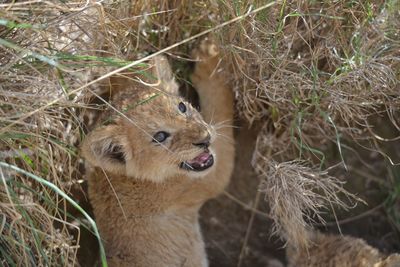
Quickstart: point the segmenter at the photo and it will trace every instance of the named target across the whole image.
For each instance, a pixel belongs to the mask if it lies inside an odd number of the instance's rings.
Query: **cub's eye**
[[[178,105],[179,110],[183,113],[185,113],[187,109],[185,104],[182,102],[181,101]]]
[[[160,143],[165,141],[170,135],[170,134],[164,131],[160,131],[155,134],[154,134],[153,138],[153,142]]]

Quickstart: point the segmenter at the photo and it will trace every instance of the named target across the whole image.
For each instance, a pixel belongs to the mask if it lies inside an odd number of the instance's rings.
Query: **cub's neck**
[[[162,215],[168,213],[182,214],[191,213],[198,210],[205,201],[209,198],[207,194],[207,186],[197,179],[190,178],[184,175],[171,177],[162,182],[156,182],[119,175],[115,175],[105,172],[99,168],[96,168],[88,174],[90,200],[96,205],[106,206],[109,211],[128,218],[136,218],[151,216]]]

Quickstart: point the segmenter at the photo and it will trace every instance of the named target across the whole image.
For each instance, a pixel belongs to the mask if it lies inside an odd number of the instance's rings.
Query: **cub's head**
[[[198,177],[204,175],[213,168],[216,159],[213,150],[213,142],[216,136],[214,128],[205,122],[199,112],[183,99],[177,95],[177,87],[169,69],[160,72],[160,68],[169,68],[167,61],[163,58],[156,58],[154,71],[159,81],[157,86],[147,87],[137,87],[133,84],[128,85],[123,89],[117,92],[110,103],[112,107],[100,118],[96,128],[86,137],[82,145],[82,153],[87,162],[94,167],[98,167],[109,173],[142,179],[147,179],[158,182],[175,175],[187,175],[191,177]]]

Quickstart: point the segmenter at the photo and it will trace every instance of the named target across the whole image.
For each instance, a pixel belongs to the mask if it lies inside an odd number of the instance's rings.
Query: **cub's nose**
[[[194,143],[193,144],[193,145],[203,148],[208,148],[210,144],[211,137],[209,133],[208,133],[206,138],[198,142]]]

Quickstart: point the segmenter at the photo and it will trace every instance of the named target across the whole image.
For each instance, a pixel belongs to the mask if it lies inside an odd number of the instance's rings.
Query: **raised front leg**
[[[223,69],[218,46],[214,43],[212,39],[203,40],[198,49],[194,51],[194,58],[197,60],[192,79],[193,84],[199,94],[201,113],[205,121],[214,126],[216,133],[216,137],[211,147],[215,152],[216,156],[216,169],[200,182],[204,184],[203,188],[208,192],[208,197],[213,197],[221,193],[229,181],[234,165],[234,157],[233,120],[234,110],[233,106],[234,102],[233,93],[231,89],[228,85],[227,73]]]
[[[193,56],[196,61],[195,69],[191,79],[199,95],[201,111],[203,117],[207,123],[214,124],[222,123],[225,125],[232,125],[233,121],[233,95],[232,90],[228,87],[226,74],[222,67],[220,55],[218,47],[212,39],[204,39],[201,43],[198,49],[194,51]],[[227,131],[228,134],[233,131]]]

